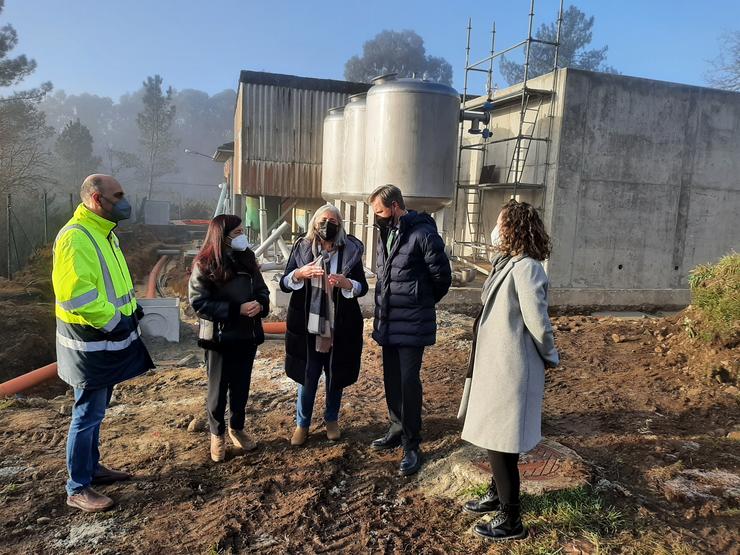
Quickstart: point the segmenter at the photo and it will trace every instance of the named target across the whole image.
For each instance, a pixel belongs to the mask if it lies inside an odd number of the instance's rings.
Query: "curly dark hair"
[[[550,238],[536,209],[530,204],[512,199],[503,206],[501,216],[501,225],[499,230],[501,242],[497,250],[510,255],[515,255],[523,253],[530,257],[540,261],[549,258],[551,250]]]

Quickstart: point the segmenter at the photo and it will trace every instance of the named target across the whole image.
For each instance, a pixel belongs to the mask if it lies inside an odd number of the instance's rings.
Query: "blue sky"
[[[342,79],[344,62],[352,55],[361,53],[362,43],[384,29],[414,29],[424,38],[428,54],[445,57],[454,67],[454,85],[461,90],[467,17],[473,16],[473,57],[479,59],[487,54],[491,21],[496,20],[498,46],[513,44],[526,36],[528,0],[492,0],[488,2],[375,0],[362,2],[356,0],[332,1],[170,0],[7,0],[0,24],[11,23],[19,33],[20,43],[15,51],[37,59],[37,73],[25,83],[32,85],[47,79],[69,93],[87,92],[116,98],[139,87],[145,76],[160,73],[168,84],[178,89],[197,88],[212,94],[237,85],[239,69],[251,69],[308,76]],[[740,0],[689,1],[685,0],[578,0],[572,3],[596,18],[592,47],[609,46],[607,62],[623,74],[704,86],[708,61],[717,55],[721,31],[740,28]],[[536,24],[553,19],[558,0],[536,0]]]

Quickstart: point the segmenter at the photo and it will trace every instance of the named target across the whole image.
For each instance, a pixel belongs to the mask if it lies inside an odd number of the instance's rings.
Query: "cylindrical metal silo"
[[[364,194],[368,195],[379,185],[394,184],[402,190],[408,208],[433,212],[449,204],[454,196],[454,178],[457,148],[460,102],[460,97],[454,89],[446,85],[414,79],[397,79],[375,85],[367,92],[365,169]]]
[[[343,177],[343,192],[339,198],[347,203],[364,200],[365,151],[366,103],[366,93],[361,93],[350,97],[344,109],[344,156],[342,169]]]
[[[344,189],[343,184],[342,166],[344,154],[344,119],[343,115],[344,107],[330,108],[328,115],[324,119],[323,125],[322,152],[322,197],[330,203],[337,199]]]

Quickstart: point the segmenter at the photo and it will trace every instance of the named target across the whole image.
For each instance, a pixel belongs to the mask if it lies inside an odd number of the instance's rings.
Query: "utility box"
[[[169,225],[170,221],[170,202],[166,201],[146,200],[144,207],[144,223],[147,225]]]
[[[162,337],[170,342],[179,342],[180,317],[179,304],[179,298],[175,297],[173,298],[137,299],[137,301],[144,311],[144,317],[140,323],[141,330],[144,336],[153,337]]]

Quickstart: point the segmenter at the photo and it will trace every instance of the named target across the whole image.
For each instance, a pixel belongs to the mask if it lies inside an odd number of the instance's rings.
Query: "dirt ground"
[[[118,501],[113,511],[91,516],[66,507],[64,449],[71,397],[17,400],[0,404],[0,503],[0,553],[328,553],[506,553],[515,548],[486,545],[469,531],[475,521],[460,511],[460,500],[427,495],[418,477],[404,479],[395,475],[400,452],[378,453],[369,448],[370,441],[386,432],[387,420],[378,347],[368,337],[360,382],[346,390],[341,417],[343,440],[333,444],[325,438],[320,416],[323,403],[318,400],[311,437],[304,448],[291,448],[287,442],[294,425],[295,384],[283,375],[281,343],[271,341],[262,346],[254,367],[247,425],[259,443],[258,451],[246,455],[230,450],[226,463],[211,463],[203,417],[206,380],[193,328],[187,326],[180,344],[150,343],[159,369],[117,387],[101,433],[103,462],[136,474],[132,482],[100,488]],[[544,420],[544,434],[577,451],[589,464],[594,492],[624,514],[624,526],[610,535],[606,548],[589,536],[562,538],[559,553],[737,553],[739,491],[710,485],[696,495],[689,482],[705,475],[738,478],[740,455],[737,440],[730,439],[740,423],[737,350],[699,346],[682,335],[681,317],[627,320],[579,316],[553,318],[563,365],[548,373]],[[424,362],[424,452],[428,462],[443,459],[462,445],[456,414],[470,345],[472,318],[441,312],[438,344],[428,350]],[[545,553],[536,541],[545,533],[533,528],[531,538],[518,544],[516,553]],[[187,354],[194,356],[181,367],[176,363]],[[195,431],[187,431],[196,416]]]

